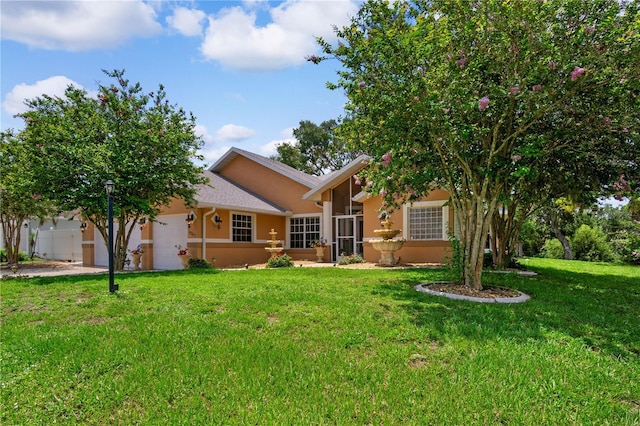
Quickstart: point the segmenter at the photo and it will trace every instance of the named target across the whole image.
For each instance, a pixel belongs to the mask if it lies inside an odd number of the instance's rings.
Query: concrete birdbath
[[[271,240],[268,240],[267,242],[269,246],[264,249],[270,253],[270,257],[274,257],[278,254],[283,251],[283,247],[277,247],[277,246],[280,242],[280,241],[276,239],[277,232],[272,228],[270,233],[269,231],[269,233],[271,236]]]
[[[404,239],[395,238],[401,231],[398,229],[391,229],[392,222],[386,215],[384,220],[381,223],[383,228],[374,230],[373,233],[382,238],[369,240],[373,247],[373,248],[380,252],[381,256],[379,260],[379,265],[384,266],[393,266],[399,262],[395,257],[395,252],[401,248],[404,243]]]

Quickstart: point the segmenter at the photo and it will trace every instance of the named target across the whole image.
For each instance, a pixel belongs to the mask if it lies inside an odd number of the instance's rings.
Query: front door
[[[363,254],[363,215],[342,215],[340,216],[335,216],[335,241],[333,253],[333,260],[337,261],[340,255]]]

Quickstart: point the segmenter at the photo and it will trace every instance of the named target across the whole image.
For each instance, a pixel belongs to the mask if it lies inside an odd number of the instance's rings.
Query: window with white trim
[[[312,241],[316,240],[320,240],[320,216],[312,216],[310,217],[292,217],[290,220],[290,248],[309,248]]]
[[[252,216],[250,215],[232,213],[232,241],[237,242],[252,242]]]
[[[448,208],[439,202],[418,202],[411,206],[407,206],[405,212],[406,223],[408,224],[408,232],[404,235],[408,235],[408,240],[416,241],[437,240],[447,240],[446,234],[448,225]]]

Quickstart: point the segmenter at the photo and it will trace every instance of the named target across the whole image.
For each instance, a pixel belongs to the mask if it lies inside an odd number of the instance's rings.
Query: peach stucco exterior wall
[[[264,194],[270,201],[287,210],[299,213],[317,213],[321,210],[316,206],[314,201],[304,200],[302,198],[305,193],[309,191],[309,188],[282,175],[270,169],[256,163],[242,156],[237,156],[219,173],[222,175],[241,185],[255,193],[260,194]]]
[[[87,222],[87,227],[83,233],[82,231],[82,260],[83,266],[95,266],[95,257],[94,255],[95,251],[94,230],[94,226],[91,222]]]
[[[401,262],[408,263],[446,263],[448,259],[451,255],[450,250],[450,244],[448,240],[437,240],[433,241],[406,241],[402,248],[395,255]],[[378,208],[381,206],[381,197],[378,196],[367,199],[364,203],[364,257],[366,261],[373,262],[377,262],[380,257],[380,253],[374,249],[371,244],[365,241],[374,238],[378,238],[373,231],[382,227],[378,218],[379,212]],[[446,202],[449,198],[448,192],[438,189],[430,192],[428,196],[419,201],[439,201]],[[392,229],[404,230],[404,221],[402,207],[393,212],[391,216],[393,223]],[[449,208],[449,229],[452,230],[454,221],[453,209]],[[401,232],[397,238],[407,238]]]

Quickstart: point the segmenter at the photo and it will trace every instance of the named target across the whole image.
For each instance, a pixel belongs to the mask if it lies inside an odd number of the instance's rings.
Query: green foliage
[[[205,183],[201,167],[195,165],[194,160],[201,159],[196,153],[203,143],[195,134],[195,117],[170,102],[162,85],[154,92],[145,93],[139,83],[132,84],[125,78],[123,69],[104,73],[114,81],[108,85],[99,85],[97,100],[84,91],[69,85],[63,97],[40,96],[28,102],[29,110],[21,115],[26,125],[23,135],[29,150],[29,170],[35,178],[36,192],[50,199],[60,210],[69,211],[80,208],[83,217],[92,222],[106,239],[106,221],[107,203],[104,186],[106,181],[111,180],[115,182],[114,205],[117,222],[115,258],[116,268],[121,269],[125,258],[130,231],[141,217],[153,219],[162,207],[177,197],[191,203],[199,185]]]
[[[346,149],[345,142],[336,136],[336,130],[339,124],[334,120],[323,121],[319,126],[310,121],[304,120],[299,123],[299,127],[292,130],[296,140],[293,144],[286,142],[280,144],[276,147],[277,153],[273,158],[306,173],[314,175],[320,175],[340,169],[358,156]]]
[[[18,251],[17,258],[17,262],[8,262],[7,254],[7,250],[4,248],[0,248],[0,262],[5,262],[10,264],[20,262],[24,262],[30,259],[28,254],[25,252],[21,250]]]
[[[207,260],[200,258],[190,258],[188,261],[188,268],[191,269],[214,269],[214,266],[210,264]]]
[[[554,238],[546,239],[542,248],[542,252],[543,257],[553,259],[563,259],[564,255],[564,251],[561,243],[558,239]]]
[[[294,265],[293,261],[291,257],[285,253],[279,253],[274,256],[270,257],[267,262],[267,268],[280,268],[293,267]]]
[[[595,227],[593,228],[587,225],[583,224],[576,231],[572,238],[572,248],[576,259],[587,261],[611,261],[614,259],[611,247],[607,241],[604,232],[599,228]]]
[[[445,258],[445,262],[450,275],[448,280],[457,283],[463,282],[464,268],[464,254],[462,251],[461,243],[454,233],[448,231],[448,238],[450,245],[450,249]]]
[[[349,26],[337,30],[338,42],[334,46],[320,39],[325,55],[339,60],[343,67],[336,82],[329,87],[344,90],[348,99],[346,119],[339,134],[350,142],[350,150],[370,154],[371,162],[359,178],[371,193],[383,196],[385,210],[423,196],[436,186],[447,190],[451,196],[451,205],[456,211],[464,256],[465,280],[473,274],[473,286],[481,285],[476,266],[482,263],[484,236],[498,204],[508,204],[510,213],[521,207],[526,214],[534,201],[548,198],[548,194],[590,191],[610,179],[621,168],[616,148],[626,152],[638,138],[640,118],[636,113],[640,84],[636,72],[640,68],[639,3],[600,0],[596,7],[582,1],[570,2],[563,0],[512,2],[486,0],[481,2],[440,0],[383,2],[367,1]],[[525,196],[522,207],[510,200],[515,196]]]
[[[337,263],[339,265],[346,265],[360,263],[364,263],[364,260],[362,256],[354,253],[349,255],[343,254],[339,257],[339,259]]]
[[[544,243],[544,229],[546,226],[532,219],[524,221],[520,229],[518,240],[522,245],[524,256],[535,256],[540,252]]]
[[[14,135],[12,130],[0,133],[0,225],[2,230],[3,246],[8,249],[5,255],[9,260],[9,264],[19,262],[19,250],[22,226],[26,219],[30,217],[45,217],[52,212],[51,204],[41,193],[35,183],[37,176],[31,166],[29,155],[29,145],[22,134]]]

